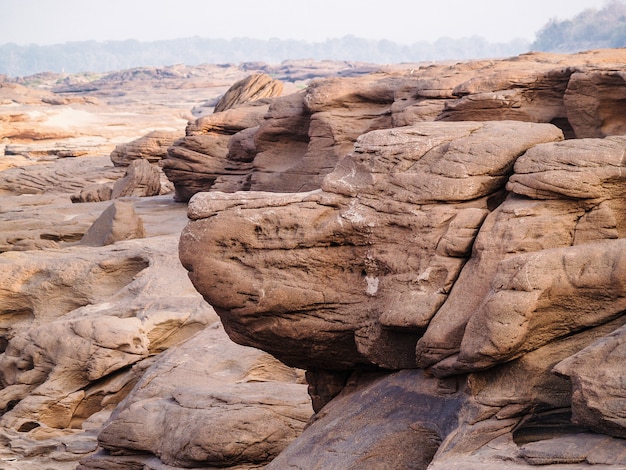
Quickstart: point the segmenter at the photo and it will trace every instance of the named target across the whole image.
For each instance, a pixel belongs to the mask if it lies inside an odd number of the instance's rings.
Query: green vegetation
[[[586,10],[570,20],[558,21],[554,18],[538,32],[536,40],[531,46],[533,50],[552,52],[575,52],[589,49],[626,47],[626,4],[619,0],[613,0],[606,3],[602,10],[592,9]]]

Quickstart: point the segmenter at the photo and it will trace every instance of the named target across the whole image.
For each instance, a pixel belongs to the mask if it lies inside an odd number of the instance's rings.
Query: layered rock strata
[[[196,288],[216,310],[232,340],[268,351],[286,364],[306,369],[316,414],[310,426],[268,468],[355,468],[366,463],[391,468],[533,468],[537,465],[618,468],[626,466],[624,435],[623,339],[626,320],[626,267],[623,257],[626,228],[626,139],[623,134],[621,52],[600,51],[548,61],[548,56],[527,56],[500,62],[461,64],[450,68],[436,80],[429,75],[442,67],[406,75],[315,82],[302,96],[308,139],[298,140],[303,157],[293,166],[289,145],[278,139],[262,148],[285,166],[273,176],[260,170],[264,154],[248,146],[254,156],[249,191],[232,193],[213,191],[196,194],[189,203],[189,223],[180,237],[180,258]],[[284,187],[279,182],[309,156],[318,155],[320,186]],[[445,103],[420,97],[426,83],[449,87]],[[366,95],[369,104],[357,119],[344,97]],[[274,190],[255,191],[254,181],[277,182]],[[271,111],[256,131],[273,127]],[[330,134],[310,130],[325,121]],[[276,102],[301,99],[291,95]],[[339,161],[327,171],[333,157]]]
[[[256,124],[247,123],[241,113],[216,113],[200,126],[192,124],[187,128],[187,137],[172,146],[164,162],[166,172],[176,187],[178,200],[188,200],[194,193],[211,189],[221,191],[254,190],[280,192],[302,192],[318,188],[324,175],[332,171],[340,159],[350,152],[357,137],[372,130],[411,125],[423,121],[475,121],[508,120],[554,124],[562,130],[566,138],[601,137],[626,132],[626,123],[622,111],[626,87],[623,74],[624,52],[620,50],[604,50],[566,56],[532,53],[504,60],[477,61],[448,64],[417,65],[413,68],[394,66],[381,67],[380,71],[362,76],[314,80],[305,90],[269,100],[269,111],[257,109]],[[268,103],[262,99],[257,105]]]

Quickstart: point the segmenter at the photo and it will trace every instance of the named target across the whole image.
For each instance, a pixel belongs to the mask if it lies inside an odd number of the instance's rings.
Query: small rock
[[[145,234],[142,220],[136,213],[132,205],[128,203],[120,201],[114,201],[101,215],[88,230],[78,244],[92,246],[103,246],[112,244],[118,241],[139,238],[143,238]]]

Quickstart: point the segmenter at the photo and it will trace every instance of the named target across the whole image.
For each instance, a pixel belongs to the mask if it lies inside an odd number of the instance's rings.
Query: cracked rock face
[[[311,414],[311,408],[301,372],[287,367],[268,354],[258,350],[237,345],[228,339],[219,323],[214,323],[177,348],[173,348],[161,356],[144,374],[134,389],[115,411],[99,435],[100,452],[82,461],[80,469],[110,468],[123,470],[131,463],[140,466],[154,462],[156,454],[163,464],[178,467],[253,465],[275,457],[302,431]],[[126,460],[115,458],[121,449],[129,456]]]
[[[191,222],[181,236],[180,257],[197,289],[221,315],[227,331],[241,343],[264,348],[289,364],[301,367],[333,368],[367,364],[393,368],[415,367],[415,343],[446,298],[471,252],[473,238],[490,210],[491,199],[498,198],[517,157],[537,143],[561,140],[561,131],[554,126],[515,122],[490,123],[425,123],[409,127],[368,133],[358,140],[353,154],[342,161],[324,180],[322,191],[281,196],[254,192],[242,194],[205,193],[197,195],[190,203]],[[211,255],[196,256],[201,251]]]
[[[626,307],[626,158],[626,143],[616,105],[622,101],[621,72],[593,65],[593,54],[572,59],[572,68],[542,68],[540,80],[530,81],[519,58],[517,73],[475,63],[474,78],[452,73],[437,83],[457,82],[452,93],[430,93],[435,82],[425,77],[412,88],[403,80],[364,81],[367,98],[389,107],[393,119],[358,135],[349,154],[324,176],[319,189],[300,193],[257,191],[226,193],[214,191],[197,194],[189,202],[189,223],[180,238],[179,255],[194,285],[218,313],[229,336],[236,342],[266,350],[288,365],[305,368],[316,415],[311,424],[268,468],[353,468],[366,462],[395,468],[488,469],[602,465],[613,469],[626,466],[623,364],[626,359],[623,342]],[[345,106],[347,115],[357,107],[347,104],[350,84],[339,80],[314,85],[304,96],[311,126]],[[434,123],[432,99],[448,100]],[[319,133],[308,132],[307,153],[316,143]]]

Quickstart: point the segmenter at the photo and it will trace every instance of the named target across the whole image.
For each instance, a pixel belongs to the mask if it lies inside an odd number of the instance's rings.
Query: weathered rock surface
[[[108,207],[83,236],[79,243],[80,245],[93,246],[105,246],[120,241],[145,237],[145,232],[141,218],[137,215],[132,205],[121,201],[116,201]]]
[[[102,248],[79,247],[23,253],[11,252],[2,255],[2,353],[0,357],[0,401],[3,411],[0,421],[3,435],[10,440],[12,453],[28,460],[38,458],[63,459],[63,448],[90,436],[91,446],[66,456],[70,461],[95,450],[95,427],[88,421],[102,412],[109,412],[128,392],[145,368],[143,361],[192,335],[215,319],[215,315],[183,278],[164,278],[163,270],[173,273],[180,268],[175,256],[176,235],[136,241],[128,241]]]
[[[108,157],[81,157],[74,159],[58,159],[51,162],[33,164],[7,169],[0,174],[0,193],[5,195],[48,194],[61,194],[79,192],[88,186],[93,185],[112,184],[126,173],[124,168],[114,168]]]
[[[98,437],[102,452],[83,461],[79,468],[88,469],[94,468],[127,469],[128,461],[116,461],[115,456],[123,453],[132,457],[136,465],[141,465],[157,456],[162,463],[174,467],[218,467],[260,464],[274,457],[299,435],[311,415],[311,407],[301,375],[261,351],[236,345],[229,340],[220,324],[216,323],[179,347],[167,352],[145,373],[133,391],[115,411]]]
[[[566,138],[599,137],[623,134],[626,125],[622,111],[626,85],[620,70],[626,57],[622,50],[588,52],[567,56],[532,53],[505,60],[480,61],[399,68],[390,66],[366,75],[315,80],[302,92],[292,97],[273,98],[269,112],[256,131],[252,129],[257,125],[240,126],[228,136],[226,132],[202,139],[202,145],[193,145],[194,154],[186,151],[191,145],[186,138],[171,146],[165,165],[179,169],[188,168],[186,173],[167,172],[176,187],[179,200],[186,200],[198,191],[216,190],[228,192],[247,190],[282,192],[303,192],[319,188],[324,175],[333,170],[338,161],[350,152],[357,137],[372,130],[405,126],[425,121],[472,121],[511,120],[554,124],[562,130]],[[239,163],[241,141],[246,141],[246,166]],[[190,136],[198,126],[191,124],[187,131]],[[225,116],[231,123],[241,123]],[[237,133],[246,129],[245,137]]]
[[[189,223],[180,237],[180,257],[194,285],[215,308],[232,340],[268,351],[289,365],[305,368],[316,415],[313,422],[268,468],[426,468],[435,469],[570,468],[622,468],[626,465],[623,366],[626,356],[623,345],[626,304],[626,206],[626,139],[623,135],[623,51],[597,51],[571,56],[529,55],[509,60],[437,66],[411,73],[318,81],[301,93],[274,100],[260,127],[242,131],[228,147],[253,162],[247,192],[228,193],[212,190],[194,196],[189,203]],[[310,169],[317,164],[320,189],[289,187],[280,182],[309,157]],[[280,118],[299,115],[301,126],[273,134],[265,131],[285,128]],[[292,112],[276,112],[288,103]]]
[[[264,348],[289,364],[307,368],[344,368],[366,363],[392,368],[415,367],[415,342],[445,299],[470,253],[473,239],[489,209],[489,199],[498,196],[517,157],[535,144],[562,139],[561,131],[554,126],[516,122],[464,123],[426,123],[391,130],[370,132],[358,139],[353,155],[343,160],[323,182],[324,191],[280,195],[252,192],[242,194],[200,193],[190,203],[191,222],[181,236],[181,260],[188,269],[195,286],[219,312],[230,335],[243,343]],[[281,312],[282,322],[266,322],[266,318]],[[208,250],[213,256],[197,257],[199,251]]]
[[[125,197],[145,197],[154,196],[160,194],[163,188],[160,169],[145,159],[138,159],[130,162],[126,169],[124,176],[114,181],[113,183],[93,184],[86,187],[77,194],[71,196],[71,200],[76,203],[105,201]]]
[[[284,86],[282,81],[273,79],[268,74],[253,74],[233,84],[225,94],[220,99],[215,106],[214,112],[221,112],[236,107],[237,105],[255,101],[265,98],[269,98],[282,95]]]
[[[114,187],[129,169],[113,167],[108,156],[112,145],[134,139],[150,130],[173,128],[185,119],[195,102],[223,94],[230,84],[248,74],[238,67],[214,67],[219,76],[163,74],[129,72],[94,83],[87,80],[74,83],[67,93],[77,100],[53,105],[37,100],[25,104],[17,101],[0,105],[0,115],[17,114],[25,129],[65,128],[74,138],[33,142],[23,133],[21,138],[3,136],[0,152],[21,153],[2,157],[0,216],[0,365],[0,467],[7,470],[74,469],[78,461],[98,450],[98,435],[114,409],[153,364],[156,374],[139,387],[131,400],[165,406],[163,415],[181,438],[156,433],[146,434],[141,449],[115,450],[120,440],[105,440],[112,452],[102,461],[102,447],[96,464],[108,468],[133,468],[138,462],[151,468],[175,468],[163,462],[200,466],[216,461],[234,468],[260,468],[288,444],[302,429],[312,410],[300,372],[285,367],[267,354],[232,344],[219,328],[216,315],[189,282],[177,256],[178,237],[187,220],[185,206],[174,202],[171,196],[127,196],[108,202]],[[109,206],[117,213],[132,212],[143,222],[144,239],[119,241],[103,246],[80,245],[88,230],[97,231],[103,216],[112,224],[105,231],[116,232],[117,220],[106,218]],[[119,437],[145,430],[115,418],[105,425],[125,427]],[[91,202],[72,204],[70,197],[90,187],[95,192]],[[231,454],[225,452],[224,437],[239,436],[246,431],[249,439],[230,446]],[[175,347],[212,323],[214,327],[178,352]],[[73,158],[91,138],[106,144]],[[149,154],[130,163],[154,168]],[[216,421],[218,433],[207,432],[205,420]],[[133,419],[150,419],[151,414],[138,416],[133,407]],[[162,358],[160,353],[172,349],[173,355]],[[99,236],[96,245],[110,242]],[[99,95],[83,102],[78,97]],[[204,354],[207,360],[195,361]],[[169,454],[160,452],[168,446]]]
[[[426,377],[422,370],[405,370],[390,374],[382,373],[357,374],[349,380],[341,394],[319,412],[312,423],[290,447],[268,465],[267,469],[300,468],[320,469],[336,468],[348,469],[363,468],[426,468],[437,451],[444,436],[456,427],[459,406],[467,399],[454,380],[442,380]]]
[[[187,130],[187,136],[177,141],[173,146],[168,149],[168,156],[163,162],[163,170],[169,179],[173,182],[176,192],[175,197],[176,201],[188,201],[192,195],[200,191],[210,188],[218,177],[226,175],[232,179],[239,180],[249,172],[250,162],[245,160],[228,159],[228,144],[230,137],[248,128],[258,126],[268,108],[268,104],[264,101],[255,101],[221,113],[207,115],[188,125]]]
[[[183,136],[181,132],[157,130],[151,132],[140,138],[130,142],[117,145],[110,156],[111,160],[115,166],[128,166],[133,160],[140,159],[145,159],[152,163],[157,163],[167,155],[167,148],[172,145],[175,141]]]
[[[278,97],[265,98],[192,119],[189,112],[201,87],[207,110],[228,86],[251,72],[269,72],[268,66],[224,67],[214,80],[183,66],[121,72],[97,81],[68,81],[60,95],[93,93],[107,110],[135,103],[164,110],[169,90],[178,97],[167,119],[138,127],[141,119],[124,114],[109,126],[92,102],[56,104],[57,113],[29,114],[40,102],[0,109],[7,122],[57,132],[82,119],[81,138],[96,135],[111,146],[191,118],[184,137],[171,146],[162,163],[175,184],[178,200],[192,199],[187,210],[169,196],[123,197],[142,220],[146,238],[90,248],[77,243],[111,202],[70,203],[68,198],[90,186],[112,188],[124,173],[97,157],[60,158],[65,152],[37,153],[34,147],[3,161],[0,209],[0,305],[0,458],[7,469],[74,468],[79,458],[84,469],[261,468],[269,463],[270,468],[428,468],[433,469],[626,468],[624,423],[625,229],[623,94],[624,50],[565,55],[530,54],[507,60],[389,67],[375,71],[359,67]],[[306,396],[302,376],[265,353],[228,342],[223,331],[238,342],[268,350],[289,365],[305,367],[311,401]],[[177,250],[193,281],[224,321],[223,330],[176,260],[177,239],[190,216]],[[279,79],[293,66],[303,78],[317,67],[286,63],[272,72]],[[13,151],[33,144],[25,134],[3,141]],[[150,155],[141,155],[132,165],[149,165]],[[133,121],[124,141],[116,130]],[[148,105],[148,91],[159,94],[158,104]],[[303,432],[312,404],[316,415]]]

